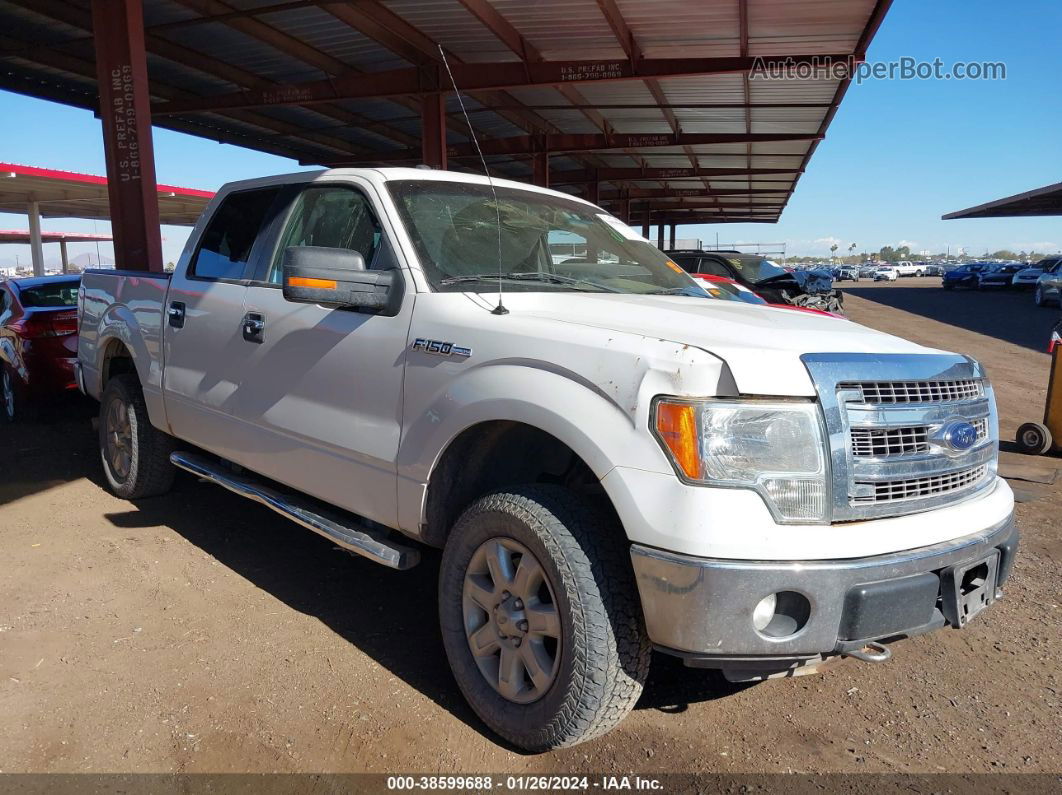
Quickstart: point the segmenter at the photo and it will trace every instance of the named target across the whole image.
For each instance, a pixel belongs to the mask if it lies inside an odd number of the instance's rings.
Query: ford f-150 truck
[[[166,492],[178,467],[264,504],[358,554],[400,570],[416,564],[420,545],[443,548],[438,595],[439,621],[448,662],[463,694],[487,725],[517,746],[539,751],[588,739],[614,727],[637,701],[654,649],[742,682],[805,673],[839,657],[885,661],[894,640],[947,626],[961,628],[1000,596],[1017,547],[1011,490],[997,475],[998,428],[992,385],[975,359],[926,348],[837,318],[713,299],[684,270],[614,216],[576,197],[515,182],[423,169],[342,169],[241,182],[223,187],[199,220],[173,274],[90,270],[81,282],[78,380],[84,392],[100,401],[99,441],[104,475],[115,494],[132,500]]]

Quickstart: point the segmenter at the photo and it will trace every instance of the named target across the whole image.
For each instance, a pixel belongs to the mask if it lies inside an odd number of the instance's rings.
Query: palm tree
[[[830,248],[831,254],[831,264],[836,258],[835,253],[838,248],[839,247],[837,243],[833,243]]]
[[[849,257],[851,257],[854,253],[857,248],[857,244],[853,243],[852,242],[848,248],[849,253]]]

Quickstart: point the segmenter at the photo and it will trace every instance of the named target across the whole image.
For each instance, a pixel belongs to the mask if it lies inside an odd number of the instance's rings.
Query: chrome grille
[[[927,404],[973,400],[984,395],[982,383],[974,379],[959,380],[884,381],[844,382],[838,384],[838,390],[859,391],[861,398],[855,402],[877,405],[916,404]]]
[[[856,481],[854,485],[859,489],[870,489],[872,493],[865,496],[858,496],[853,499],[854,504],[869,503],[876,504],[943,495],[975,485],[984,478],[988,470],[987,465],[944,474],[910,479],[889,481]]]
[[[997,465],[997,434],[992,390],[978,362],[953,354],[889,354],[825,353],[802,355],[819,397],[828,438],[832,495],[830,522],[838,522],[904,515],[948,505],[974,495],[994,484]],[[975,425],[978,441],[967,450],[955,449],[946,436],[947,426],[960,419]]]
[[[881,457],[907,455],[929,451],[928,428],[924,426],[882,429],[876,428],[857,428],[852,430],[852,455],[859,457]]]
[[[880,458],[928,453],[930,449],[930,427],[920,426],[889,428],[853,428],[851,432],[851,449],[853,457],[865,457]],[[978,444],[986,439],[988,431],[988,418],[979,418],[971,421],[977,432]]]

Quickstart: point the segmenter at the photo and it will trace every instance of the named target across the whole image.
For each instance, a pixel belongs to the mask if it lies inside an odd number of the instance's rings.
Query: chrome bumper
[[[1009,575],[1019,539],[1012,514],[1007,520],[985,531],[941,544],[891,554],[848,560],[764,562],[708,559],[679,555],[637,545],[632,547],[632,559],[648,632],[657,649],[684,657],[692,664],[726,667],[726,660],[821,658],[860,648],[868,641],[918,634],[949,624],[941,610],[940,571],[980,560],[999,550],[996,586],[1001,585]],[[803,595],[811,607],[805,624],[796,633],[780,638],[771,638],[753,628],[753,608],[767,595],[788,591]]]

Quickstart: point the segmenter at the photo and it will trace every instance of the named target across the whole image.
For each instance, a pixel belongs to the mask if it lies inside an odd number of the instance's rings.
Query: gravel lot
[[[522,755],[498,743],[465,706],[445,664],[435,616],[436,554],[411,572],[394,573],[335,550],[327,541],[223,490],[182,477],[172,495],[133,505],[110,496],[102,487],[87,405],[59,409],[44,423],[0,428],[0,771],[80,771],[577,772],[1054,772],[1062,769],[1059,561],[1062,556],[1062,487],[1013,478],[1024,544],[1004,600],[962,632],[946,631],[897,644],[887,666],[846,661],[821,675],[748,686],[723,685],[713,676],[659,657],[639,708],[616,732],[591,743],[544,756]],[[933,346],[970,353],[985,362],[998,392],[1004,440],[1024,421],[1041,417],[1049,364],[1043,347],[1058,312],[1035,309],[1028,294],[943,292],[937,279],[906,279],[896,283],[844,285],[853,320]],[[1019,457],[1004,446],[1003,471],[1022,478],[1049,479],[1062,460]]]

